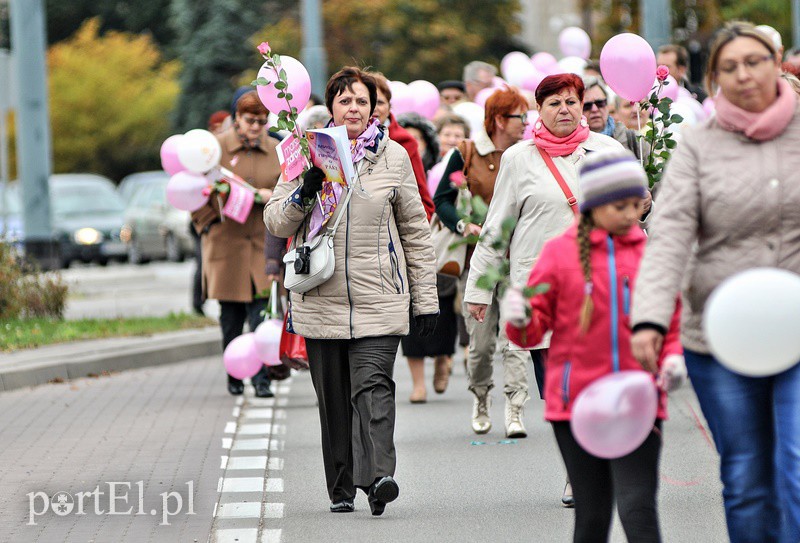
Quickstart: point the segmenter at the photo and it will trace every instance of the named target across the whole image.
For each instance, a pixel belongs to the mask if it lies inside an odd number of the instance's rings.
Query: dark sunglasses
[[[506,115],[502,115],[506,118],[519,118],[524,125],[527,121],[527,114],[508,114]]]
[[[591,102],[585,102],[583,105],[583,112],[587,112],[591,110],[593,106],[597,106],[598,110],[606,107],[608,102],[607,99],[599,99]]]
[[[256,123],[260,125],[260,126],[264,126],[268,123],[268,119],[258,118],[253,118],[241,116],[241,120],[244,122],[249,125],[255,124]]]

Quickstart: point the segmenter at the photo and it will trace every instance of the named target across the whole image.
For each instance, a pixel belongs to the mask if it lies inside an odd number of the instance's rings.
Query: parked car
[[[140,188],[150,183],[161,183],[165,178],[169,180],[169,174],[162,170],[150,171],[140,172],[128,175],[123,178],[117,188],[117,192],[126,204],[128,204],[136,191]]]
[[[188,212],[179,210],[167,203],[166,196],[166,187],[170,177],[162,171],[160,180],[151,175],[148,181],[140,183],[133,192],[124,214],[125,222],[120,238],[126,243],[128,262],[135,264],[141,264],[156,259],[164,259],[174,262],[182,261],[186,256],[194,253],[194,241],[189,232],[191,219]]]
[[[112,181],[99,175],[81,173],[79,174],[57,174],[50,177],[49,182],[54,236],[58,243],[61,266],[67,267],[74,261],[79,260],[87,263],[93,261],[105,266],[111,259],[123,261],[128,257],[126,247],[120,238],[120,232],[123,225],[124,204],[116,191]]]

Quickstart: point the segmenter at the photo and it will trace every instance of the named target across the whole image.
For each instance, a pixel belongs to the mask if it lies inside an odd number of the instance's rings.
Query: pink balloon
[[[181,171],[185,170],[178,157],[178,145],[182,138],[182,135],[178,134],[171,136],[164,141],[160,149],[160,156],[163,169],[171,176]]]
[[[208,181],[203,175],[185,171],[180,171],[172,176],[169,181],[166,188],[166,195],[168,202],[176,208],[186,211],[194,211],[200,208],[206,204],[208,200],[208,195],[203,194],[203,189],[210,187]]]
[[[530,64],[530,59],[526,54],[519,51],[515,51],[507,54],[502,58],[500,69],[504,79],[510,82],[515,72],[521,66],[525,66]]]
[[[648,43],[638,35],[630,33],[624,33],[615,36],[608,40],[601,51],[600,60],[601,73],[605,81],[615,93],[627,100],[634,101],[640,101],[648,96],[652,88],[657,66],[654,52]]]
[[[494,92],[498,90],[498,88],[492,87],[488,87],[478,92],[475,96],[474,102],[480,106],[485,108],[485,104],[488,99]]]
[[[269,319],[261,323],[255,330],[254,335],[255,348],[258,356],[261,361],[268,366],[274,366],[281,365],[279,350],[281,337],[283,330],[283,319]]]
[[[286,71],[288,88],[284,90],[293,96],[289,102],[290,106],[297,108],[298,113],[304,109],[307,104],[311,94],[311,84],[310,77],[305,67],[293,57],[281,55],[280,60],[281,64],[280,68]],[[257,85],[258,95],[265,107],[272,113],[277,113],[284,110],[288,110],[289,107],[285,98],[278,98],[279,90],[274,87],[277,77],[276,73],[271,69],[267,67],[265,61],[258,73],[258,77],[262,77],[270,81],[270,85]]]
[[[575,56],[584,59],[589,59],[591,52],[591,40],[588,34],[582,29],[578,27],[567,27],[560,32],[559,37],[559,45],[560,49],[565,56]]]
[[[432,195],[434,195],[441,180],[443,174],[446,167],[444,159],[433,166],[429,171],[427,175],[427,182],[429,193]]]
[[[492,86],[496,88],[502,88],[508,85],[508,83],[502,78],[498,76],[494,76],[492,80]]]
[[[392,97],[390,102],[391,106],[391,112],[396,116],[409,112],[414,111],[414,98],[407,85],[392,90]]]
[[[586,451],[595,456],[603,458],[617,458],[627,455],[638,448],[652,431],[657,412],[658,400],[658,393],[652,376],[644,371],[620,371],[605,376],[593,382],[582,391],[576,399],[572,411],[571,428],[576,440]]]
[[[434,118],[440,104],[440,97],[438,89],[435,85],[427,81],[420,80],[409,83],[408,90],[412,97],[414,109],[413,110],[429,120]]]
[[[671,75],[666,78],[666,83],[658,94],[659,99],[664,98],[670,98],[673,102],[677,100],[679,93],[679,86],[674,78]]]
[[[255,344],[253,333],[246,333],[235,338],[226,348],[223,354],[223,361],[227,373],[233,377],[239,379],[249,378],[255,376],[263,365],[257,354]]]
[[[546,75],[551,75],[559,72],[560,70],[557,59],[551,54],[546,52],[541,52],[533,55],[531,58],[533,64],[538,70]]]
[[[546,75],[534,67],[533,71],[526,73],[520,84],[520,88],[533,92],[535,92],[541,82],[546,76]]]

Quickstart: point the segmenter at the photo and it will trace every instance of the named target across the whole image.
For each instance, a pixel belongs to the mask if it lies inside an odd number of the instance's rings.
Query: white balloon
[[[254,337],[255,349],[260,360],[268,366],[275,366],[281,364],[280,355],[280,342],[283,329],[283,319],[268,319],[259,324],[254,333]]]
[[[461,102],[453,107],[453,112],[466,120],[470,127],[470,139],[474,140],[479,133],[484,130],[484,108],[473,102]]]
[[[709,297],[703,317],[703,327],[711,351],[718,360],[730,370],[743,375],[756,377],[774,375],[793,367],[800,359],[800,336],[796,327],[800,321],[800,276],[785,270],[773,268],[754,268],[737,274],[727,279],[716,288]]]
[[[570,56],[560,59],[558,63],[563,73],[573,73],[581,77],[584,75],[584,69],[588,62],[584,59],[576,56]]]
[[[182,165],[190,172],[202,174],[207,172],[219,164],[221,157],[221,147],[217,139],[211,132],[201,129],[193,129],[184,134],[183,138],[179,141],[177,151],[178,158]]]

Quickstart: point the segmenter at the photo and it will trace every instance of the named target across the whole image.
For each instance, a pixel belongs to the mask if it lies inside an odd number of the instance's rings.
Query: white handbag
[[[333,275],[335,270],[334,237],[339,224],[349,202],[352,190],[349,190],[341,205],[337,205],[338,214],[332,228],[328,227],[322,234],[288,252],[283,259],[285,266],[284,287],[292,293],[302,294],[328,281]]]

